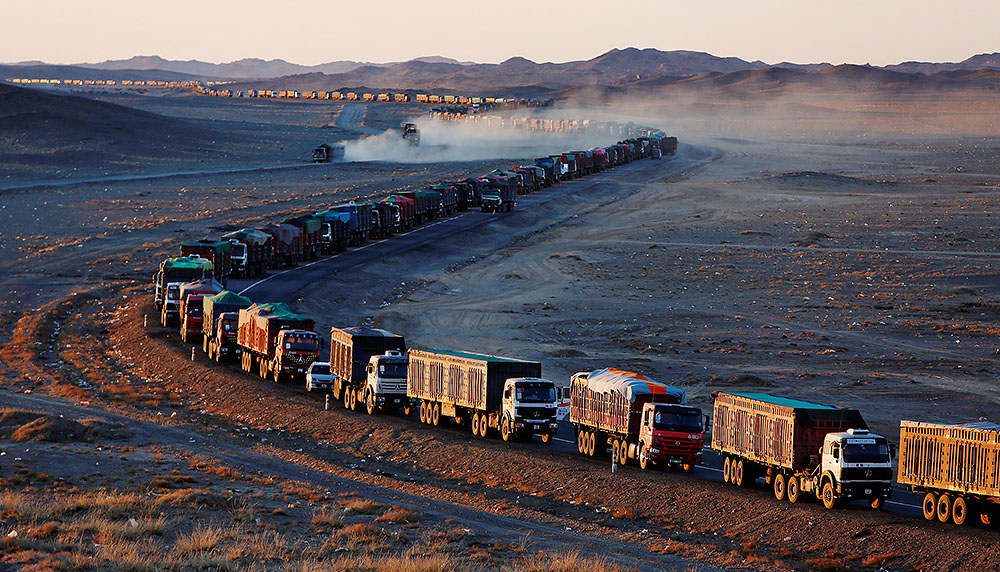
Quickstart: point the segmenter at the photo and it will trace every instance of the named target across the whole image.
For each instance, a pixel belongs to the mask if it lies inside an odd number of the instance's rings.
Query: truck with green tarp
[[[233,274],[243,278],[251,278],[265,273],[267,268],[271,265],[271,256],[273,249],[271,235],[256,229],[245,228],[226,234],[222,238],[231,242],[231,250],[230,255]]]
[[[233,359],[240,356],[242,352],[237,342],[237,335],[239,316],[239,310],[248,308],[253,304],[251,300],[231,291],[226,290],[211,296],[206,296],[202,299],[203,325],[203,349],[209,358],[218,362],[227,359]]]
[[[350,243],[350,221],[351,217],[350,213],[327,210],[316,213],[315,216],[321,220],[321,235],[322,253],[329,254],[345,251]]]
[[[197,256],[212,262],[213,266],[213,278],[224,285],[231,272],[231,254],[232,244],[227,240],[212,240],[204,239],[199,241],[183,243],[180,248],[181,256]]]
[[[264,303],[239,310],[237,342],[241,350],[241,365],[245,372],[258,374],[262,378],[273,378],[276,383],[289,378],[303,377],[310,364],[319,358],[320,338],[314,331],[315,321],[300,316],[281,303]]]
[[[303,215],[286,220],[285,224],[295,226],[301,229],[301,236],[303,255],[303,259],[313,259],[320,256],[322,248],[322,220],[314,215]]]
[[[407,395],[419,409],[421,422],[438,426],[444,419],[453,418],[457,423],[471,426],[473,434],[485,437],[492,431],[498,431],[504,440],[523,438],[539,435],[543,442],[548,442],[557,430],[555,385],[552,381],[541,379],[541,364],[537,362],[463,351],[434,351],[409,349],[408,356]]]
[[[159,268],[154,278],[154,302],[161,315],[161,322],[165,327],[180,317],[180,311],[179,287],[181,283],[213,277],[213,266],[211,261],[198,257],[172,257],[161,261]]]

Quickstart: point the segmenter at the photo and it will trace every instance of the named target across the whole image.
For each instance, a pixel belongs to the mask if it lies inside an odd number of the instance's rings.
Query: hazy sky
[[[910,60],[958,61],[978,53],[1000,51],[1000,0],[848,0],[817,2],[802,0],[711,1],[584,0],[467,2],[403,0],[318,0],[313,2],[269,0],[169,0],[161,2],[127,0],[1,0],[0,61],[42,60],[53,63],[93,62],[142,55],[221,62],[250,57],[314,64],[337,60],[399,61],[432,54],[481,62],[498,62],[517,55],[541,62],[589,59],[612,48],[651,47],[663,50],[686,49],[773,63],[782,61],[887,64]]]

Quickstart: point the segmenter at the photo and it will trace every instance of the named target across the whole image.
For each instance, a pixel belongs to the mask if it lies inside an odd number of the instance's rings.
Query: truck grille
[[[891,467],[880,467],[878,468],[844,468],[841,472],[841,481],[891,481],[893,476]]]
[[[405,392],[407,388],[407,383],[406,379],[383,379],[380,383],[381,388],[385,391],[390,392]]]
[[[549,419],[555,416],[555,409],[549,409],[534,407],[522,407],[517,408],[516,415],[521,418],[526,419]]]

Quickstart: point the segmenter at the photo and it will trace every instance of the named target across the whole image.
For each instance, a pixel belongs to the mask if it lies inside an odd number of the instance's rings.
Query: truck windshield
[[[199,305],[195,304],[189,304],[186,310],[186,315],[192,317],[201,317],[203,314],[203,307]]]
[[[407,365],[404,363],[379,363],[379,376],[385,378],[398,378],[405,379],[407,376]]]
[[[657,408],[653,417],[653,427],[658,430],[698,433],[702,432],[702,418],[699,410],[672,410],[661,408]]]
[[[889,457],[888,447],[885,442],[877,442],[873,440],[867,443],[849,442],[845,443],[843,450],[844,461],[857,463],[864,462],[887,462]]]
[[[529,403],[551,403],[555,401],[555,389],[553,385],[539,384],[517,384],[515,392],[515,397],[518,402]]]
[[[284,349],[292,351],[316,351],[319,349],[318,344],[318,338],[310,336],[290,336],[285,338],[284,345]]]
[[[231,252],[231,258],[245,258],[245,245],[241,243],[232,243]]]
[[[229,332],[232,331],[236,331],[237,327],[237,322],[234,320],[224,320],[222,323],[223,331]]]

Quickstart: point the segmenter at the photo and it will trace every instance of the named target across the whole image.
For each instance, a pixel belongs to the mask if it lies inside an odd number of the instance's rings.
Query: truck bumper
[[[409,398],[403,394],[378,394],[376,397],[376,402],[380,408],[389,407],[402,407],[409,404],[410,402]]]
[[[514,423],[514,430],[516,433],[539,434],[554,434],[558,428],[558,422],[554,420],[516,420]]]
[[[659,448],[649,448],[648,454],[649,459],[656,463],[679,463],[700,464],[702,461],[702,451],[699,449],[690,449],[692,450]]]
[[[879,481],[875,482],[871,481],[863,481],[859,482],[843,482],[838,484],[837,490],[844,498],[851,499],[861,499],[890,498],[892,495],[892,486],[890,482]]]

